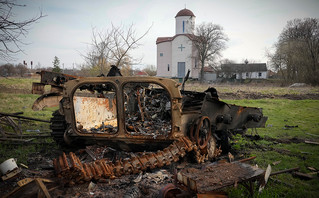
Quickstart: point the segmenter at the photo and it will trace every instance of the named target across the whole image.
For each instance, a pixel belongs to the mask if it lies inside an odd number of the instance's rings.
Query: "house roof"
[[[191,40],[193,40],[195,36],[196,35],[190,34],[178,34],[173,37],[158,37],[156,41],[156,45],[157,44],[164,42],[173,41],[177,36],[181,36],[182,35],[186,36]]]
[[[146,72],[142,71],[138,71],[134,74],[137,76],[148,76],[148,74]]]
[[[204,67],[203,70],[204,68],[204,72],[215,72],[215,69],[212,67]]]
[[[179,16],[191,16],[195,17],[195,16],[191,10],[185,8],[185,9],[180,10],[175,17],[175,18]]]
[[[222,64],[221,66],[221,70],[225,72],[252,72],[267,71],[266,63],[254,63],[250,64]]]

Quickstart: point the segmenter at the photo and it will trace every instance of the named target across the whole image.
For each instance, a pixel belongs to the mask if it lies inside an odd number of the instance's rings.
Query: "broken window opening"
[[[118,131],[117,111],[116,98],[116,90],[113,84],[109,83],[86,83],[88,84],[81,85],[75,92],[73,96],[74,110],[76,124],[76,128],[83,133],[94,133],[113,134]]]
[[[123,90],[124,91],[125,99],[124,105],[125,111],[125,119],[126,131],[132,135],[147,135],[155,137],[163,135],[166,136],[171,132],[171,101],[169,93],[161,86],[157,84],[153,83],[126,83]]]

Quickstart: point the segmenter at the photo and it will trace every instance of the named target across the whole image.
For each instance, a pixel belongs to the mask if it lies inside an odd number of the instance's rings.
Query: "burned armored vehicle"
[[[45,85],[51,85],[51,93],[43,95],[35,102],[33,108],[38,110],[46,106],[59,105],[59,110],[53,113],[51,121],[52,136],[59,145],[66,146],[80,146],[94,144],[101,144],[125,151],[154,151],[165,148],[181,137],[186,137],[194,143],[201,150],[212,157],[217,149],[228,150],[228,134],[252,128],[264,127],[267,117],[264,117],[260,108],[231,105],[219,100],[216,90],[212,87],[205,92],[197,92],[181,90],[180,85],[175,80],[155,77],[125,77],[121,76],[99,77],[80,77],[41,71],[41,83],[33,83],[33,93],[43,94]]]

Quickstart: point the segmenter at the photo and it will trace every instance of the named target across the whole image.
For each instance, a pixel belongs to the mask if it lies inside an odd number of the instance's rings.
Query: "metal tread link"
[[[156,153],[150,153],[144,154],[140,156],[135,156],[129,159],[119,160],[114,163],[110,163],[108,159],[102,159],[87,163],[82,163],[79,159],[75,154],[71,152],[67,156],[65,153],[57,158],[53,160],[54,168],[59,178],[63,178],[63,180],[66,184],[71,185],[78,183],[83,183],[90,180],[94,179],[98,181],[109,178],[113,178],[118,177],[122,175],[135,174],[145,170],[149,168],[150,169],[159,168],[163,166],[171,164],[171,162],[177,162],[180,157],[184,157],[186,154],[186,152],[195,151],[197,156],[199,151],[196,145],[189,138],[185,137],[181,137],[166,148],[161,151],[157,151]],[[200,160],[204,160],[205,156],[202,156],[196,160],[200,163],[204,161],[198,161]]]
[[[53,116],[50,120],[51,123],[50,128],[52,130],[51,135],[55,141],[59,144],[63,144],[64,143],[64,139],[63,138],[66,128],[67,128],[66,123],[64,116],[60,114],[58,110],[52,114]]]

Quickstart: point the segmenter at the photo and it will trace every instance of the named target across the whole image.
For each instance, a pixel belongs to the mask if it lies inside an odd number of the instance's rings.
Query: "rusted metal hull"
[[[225,163],[208,165],[203,169],[188,168],[181,171],[177,174],[177,181],[185,186],[192,191],[198,193],[207,193],[215,191],[221,188],[233,185],[236,185],[242,182],[261,179],[265,171],[257,167],[242,163],[238,162],[232,163]]]
[[[114,101],[110,101],[107,99],[103,98],[81,97],[74,97],[74,103],[75,117],[77,125],[76,127],[81,130],[84,131],[90,131],[92,126],[96,127],[97,128],[101,128],[101,123],[105,124],[104,129],[101,129],[102,134],[106,129],[105,125],[106,126],[110,126],[117,127],[117,118],[115,105]],[[104,115],[102,116],[96,116],[98,115]]]
[[[194,105],[185,106],[184,97],[177,88],[176,82],[169,79],[147,77],[143,78],[127,77],[109,77],[107,78],[87,78],[74,81],[70,81],[66,83],[63,98],[66,98],[62,102],[63,111],[67,122],[72,128],[67,135],[72,139],[72,137],[80,137],[85,138],[89,141],[90,137],[94,137],[94,141],[106,141],[104,142],[116,141],[123,142],[129,145],[133,143],[138,144],[143,144],[150,142],[155,144],[163,142],[171,142],[179,138],[188,136],[190,127],[202,116],[207,116],[212,126],[213,133],[219,131],[263,127],[267,118],[263,117],[261,109],[258,108],[244,107],[228,104],[218,100],[209,98],[205,95],[198,96],[191,91],[187,94],[195,94],[200,102],[200,106],[196,109]],[[156,133],[156,128],[151,127],[160,123],[159,122],[153,123],[148,132],[145,126],[142,131],[136,131],[136,123],[141,123],[144,125],[148,115],[148,111],[153,106],[142,107],[141,103],[137,103],[137,108],[134,112],[140,112],[140,120],[135,120],[133,125],[128,125],[127,120],[128,116],[126,108],[126,98],[131,96],[129,92],[127,97],[126,93],[122,91],[128,83],[134,84],[135,83],[146,84],[151,82],[160,86],[166,91],[160,97],[167,96],[170,100],[170,107],[169,112],[170,118],[169,127],[165,133]],[[74,94],[82,85],[94,85],[97,87],[108,83],[113,85],[116,95],[111,102],[100,98],[93,99],[85,105],[82,105],[82,110],[78,111],[78,103]],[[91,128],[95,127],[99,129],[92,133],[88,133],[87,130],[80,130],[83,128],[77,122],[80,117],[80,121],[92,122],[98,120],[96,123],[90,125]],[[116,130],[111,133],[104,133],[101,127],[103,122],[106,125],[112,125],[113,127],[117,124]],[[145,99],[146,95],[136,95],[136,101],[157,100],[153,95]],[[101,114],[105,114],[104,118],[96,118]],[[109,109],[111,103],[116,109]],[[92,102],[94,101],[102,101],[100,102]]]
[[[62,98],[61,94],[57,93],[49,93],[51,94],[46,94],[39,97],[34,103],[32,107],[33,110],[36,111],[42,110],[43,108],[48,107],[55,107],[59,106],[59,103]]]
[[[59,143],[73,144],[80,140],[80,144],[106,144],[126,151],[152,149],[162,149],[182,137],[194,138],[201,149],[205,149],[210,139],[215,138],[219,147],[228,137],[229,132],[244,131],[248,128],[264,127],[267,117],[264,117],[260,108],[238,106],[225,103],[219,100],[216,90],[212,88],[205,92],[182,91],[178,88],[180,84],[171,79],[152,77],[97,77],[87,78],[47,72],[41,72],[41,84],[35,85],[35,92],[41,92],[42,85],[52,85],[51,94],[43,97],[36,101],[33,109],[40,109],[46,106],[60,105],[59,112],[63,119],[52,119],[52,134]],[[203,124],[197,123],[204,117]]]

